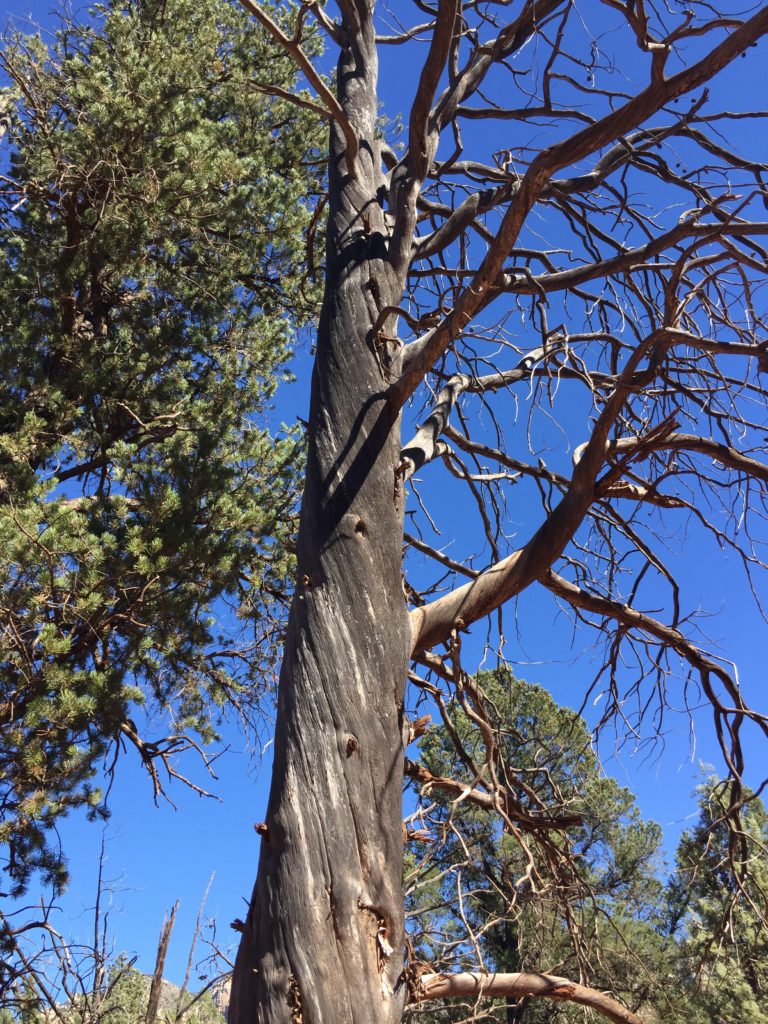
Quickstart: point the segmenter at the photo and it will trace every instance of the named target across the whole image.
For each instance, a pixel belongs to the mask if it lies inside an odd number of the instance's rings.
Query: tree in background
[[[680,1019],[695,1024],[716,1021],[720,1024],[768,1024],[768,926],[764,913],[768,895],[768,813],[759,797],[751,794],[742,816],[740,833],[729,832],[726,823],[731,799],[730,784],[711,780],[701,790],[699,818],[695,827],[683,835],[677,854],[677,869],[670,895],[672,922],[681,940],[680,974],[687,978],[692,997],[689,1015]],[[731,867],[735,862],[738,869],[735,875]]]
[[[255,887],[234,971],[231,1024],[397,1024],[409,1000],[541,996],[584,1003],[619,1022],[639,1019],[609,996],[555,975],[469,972],[412,976],[406,957],[403,893],[402,750],[410,735],[406,714],[419,695],[468,689],[464,633],[489,620],[489,646],[515,634],[499,616],[511,600],[525,629],[525,608],[564,607],[597,641],[599,676],[583,685],[625,736],[658,735],[669,706],[708,708],[732,780],[727,818],[735,831],[744,797],[742,732],[768,732],[766,719],[749,708],[732,669],[712,650],[691,617],[700,600],[679,586],[667,542],[717,566],[725,547],[756,577],[763,569],[765,490],[765,185],[758,143],[762,113],[728,86],[728,65],[761,70],[753,48],[768,31],[768,7],[746,12],[735,4],[654,5],[644,0],[543,0],[383,4],[361,0],[273,9],[242,1],[296,64],[315,93],[315,111],[330,124],[326,255],[309,418],[309,443],[297,549],[297,577],[280,676],[272,781]],[[467,798],[505,812],[509,827],[539,832],[538,849],[557,846],[562,824],[543,809],[529,821],[518,792],[493,770],[493,729],[479,699],[470,703],[486,746]],[[380,136],[380,56],[406,93],[405,151],[395,153]],[[303,45],[310,24],[324,32],[337,64],[330,88]],[[560,861],[541,858],[534,870],[542,876]],[[412,553],[403,580],[403,545]]]
[[[60,815],[83,804],[93,816],[103,813],[102,795],[92,780],[98,767],[111,771],[123,749],[136,749],[159,796],[166,776],[179,777],[176,755],[209,741],[224,710],[250,713],[264,694],[281,640],[288,592],[300,447],[296,434],[268,435],[264,412],[284,371],[292,336],[314,314],[315,293],[304,262],[304,236],[314,228],[318,129],[311,114],[255,88],[254,77],[264,73],[277,90],[295,86],[296,69],[257,25],[224,0],[131,0],[98,6],[87,25],[63,25],[49,45],[41,36],[7,35],[2,49],[4,152],[0,194],[0,827],[10,887],[19,893],[38,867],[58,886],[65,877],[64,861],[49,839]]]
[[[488,971],[562,973],[600,990],[610,990],[635,1012],[658,1004],[670,1011],[666,987],[675,944],[668,938],[659,826],[643,821],[630,792],[602,773],[583,718],[556,704],[543,689],[498,671],[480,673],[458,694],[440,705],[442,721],[429,729],[420,742],[420,764],[406,761],[406,773],[421,785],[421,799],[409,822],[409,870],[406,886],[414,960],[431,970],[462,971],[479,961]],[[536,1022],[583,1019],[588,1013],[561,1003],[545,1003],[522,998],[504,1008],[491,1004],[436,1011],[434,1021],[459,1019],[471,1012],[496,1020]],[[514,797],[515,805],[495,812],[472,798],[477,775],[493,772]],[[542,849],[540,822],[546,814],[553,826]],[[473,721],[479,710],[491,731],[480,732]],[[549,861],[549,872],[540,871],[541,860]]]
[[[187,1024],[225,1024],[225,1017],[216,1006],[208,991],[199,996],[189,994],[180,999],[176,987],[165,982],[162,1002],[156,1015],[148,1018],[148,1002],[152,979],[134,968],[128,958],[117,956],[111,966],[98,1002],[88,999],[56,1002],[48,1005],[36,994],[30,993],[28,1000],[17,1008],[16,1015],[8,1009],[8,1021],[2,1024],[119,1024],[176,1024],[183,1021]]]
[[[768,814],[760,798],[748,793],[740,834],[726,827],[730,784],[711,779],[701,788],[699,821],[679,839],[674,872],[667,880],[659,852],[660,829],[641,820],[631,793],[602,774],[583,718],[557,705],[545,691],[500,672],[484,672],[466,690],[440,706],[443,722],[430,727],[420,742],[421,764],[406,761],[406,773],[422,784],[421,800],[408,819],[406,892],[411,956],[416,969],[460,971],[480,962],[487,971],[565,973],[601,990],[610,990],[645,1020],[681,1024],[764,1024],[768,975],[768,929],[764,917],[768,879]],[[523,999],[410,1009],[409,1017],[430,1024],[472,1019],[538,1024],[589,1019],[589,1012],[565,1003]],[[483,767],[498,774],[520,799],[512,827],[504,814],[495,816],[473,795],[473,777]],[[544,807],[561,822],[546,853],[557,859],[558,868],[542,879],[536,866],[543,859],[530,849],[529,826]],[[485,756],[483,735],[472,725],[473,704],[481,692],[495,740],[492,761]]]
[[[36,951],[33,972],[26,984],[17,984],[14,990],[3,990],[5,1009],[0,1011],[0,1024],[139,1024],[225,1024],[225,1016],[214,1001],[215,986],[207,986],[197,994],[184,991],[166,981],[162,981],[159,1003],[154,1012],[150,1013],[150,996],[153,978],[136,970],[133,960],[124,955],[111,957],[98,990],[93,990],[84,947],[79,944],[59,947],[59,952],[70,958],[64,988],[60,987],[63,978],[50,955],[53,951],[51,944]]]

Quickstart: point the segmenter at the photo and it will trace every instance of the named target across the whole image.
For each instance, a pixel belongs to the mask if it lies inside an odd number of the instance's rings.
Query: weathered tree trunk
[[[177,899],[168,916],[164,918],[159,937],[155,965],[149,992],[147,1008],[143,1024],[155,1024],[158,1016],[162,991],[166,958],[171,936],[179,906],[179,902]]]
[[[400,1020],[406,994],[401,978],[403,964],[402,835],[402,703],[411,640],[401,576],[403,493],[397,471],[400,444],[398,415],[387,404],[385,375],[370,333],[380,307],[399,301],[401,286],[386,260],[384,219],[380,200],[383,181],[375,140],[377,62],[371,26],[355,32],[353,44],[343,52],[338,71],[339,98],[359,140],[354,176],[349,173],[344,135],[335,123],[332,128],[327,279],[312,386],[309,455],[300,529],[297,590],[291,613],[280,682],[272,784],[257,880],[235,968],[229,1018],[231,1024],[297,1022],[305,1024],[383,1024]]]

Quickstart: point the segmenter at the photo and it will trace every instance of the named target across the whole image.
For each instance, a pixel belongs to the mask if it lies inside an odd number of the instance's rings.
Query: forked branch
[[[472,804],[490,812],[502,811],[505,817],[514,822],[523,831],[560,830],[579,826],[583,824],[583,817],[579,815],[556,814],[552,815],[525,809],[510,790],[492,793],[486,792],[476,787],[468,786],[458,780],[448,777],[435,775],[422,765],[405,759],[405,775],[420,784],[425,791],[435,790],[451,796],[458,800],[467,800]]]
[[[591,125],[562,141],[542,150],[532,161],[519,183],[498,228],[497,235],[470,281],[462,290],[451,311],[438,326],[409,345],[404,352],[402,376],[391,387],[391,401],[401,407],[414,392],[423,378],[480,312],[498,295],[504,284],[504,264],[533,208],[542,196],[553,175],[611,144],[636,129],[669,103],[707,82],[768,30],[768,6],[741,25],[697,63],[668,78],[651,82],[635,96]]]
[[[296,39],[289,38],[261,7],[253,0],[239,0],[242,4],[270,34],[275,41],[290,55],[323,102],[329,114],[338,124],[344,136],[347,145],[346,152],[346,161],[349,174],[354,178],[358,144],[357,135],[345,112],[332,92],[325,83]]]

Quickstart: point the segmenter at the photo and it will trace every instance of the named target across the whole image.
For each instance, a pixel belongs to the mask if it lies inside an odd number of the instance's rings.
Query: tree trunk
[[[383,1024],[400,1020],[407,993],[401,980],[404,942],[402,884],[402,703],[411,640],[401,576],[403,491],[399,474],[399,417],[386,400],[386,374],[370,334],[381,306],[398,302],[402,288],[387,261],[381,191],[384,185],[375,139],[377,66],[371,25],[358,29],[338,65],[339,98],[359,140],[354,176],[349,174],[343,132],[332,124],[327,276],[312,385],[308,462],[299,538],[297,591],[291,612],[279,688],[273,775],[257,880],[236,963],[229,1016],[230,1023]]]

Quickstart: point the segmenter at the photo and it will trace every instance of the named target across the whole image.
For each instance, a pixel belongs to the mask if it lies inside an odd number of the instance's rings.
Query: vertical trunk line
[[[381,307],[399,303],[401,287],[387,257],[387,231],[381,199],[384,177],[376,155],[377,64],[372,23],[358,10],[359,26],[345,25],[352,44],[341,53],[337,76],[338,99],[359,140],[354,177],[348,173],[345,135],[331,123],[327,273],[312,383],[308,458],[298,544],[298,582],[290,616],[279,689],[272,783],[256,883],[234,971],[229,1020],[235,1024],[395,1024],[402,1018],[407,986],[401,983],[404,950],[401,715],[410,646],[410,629],[401,581],[403,494],[395,485],[400,446],[400,422],[389,406],[381,363],[369,339]]]

